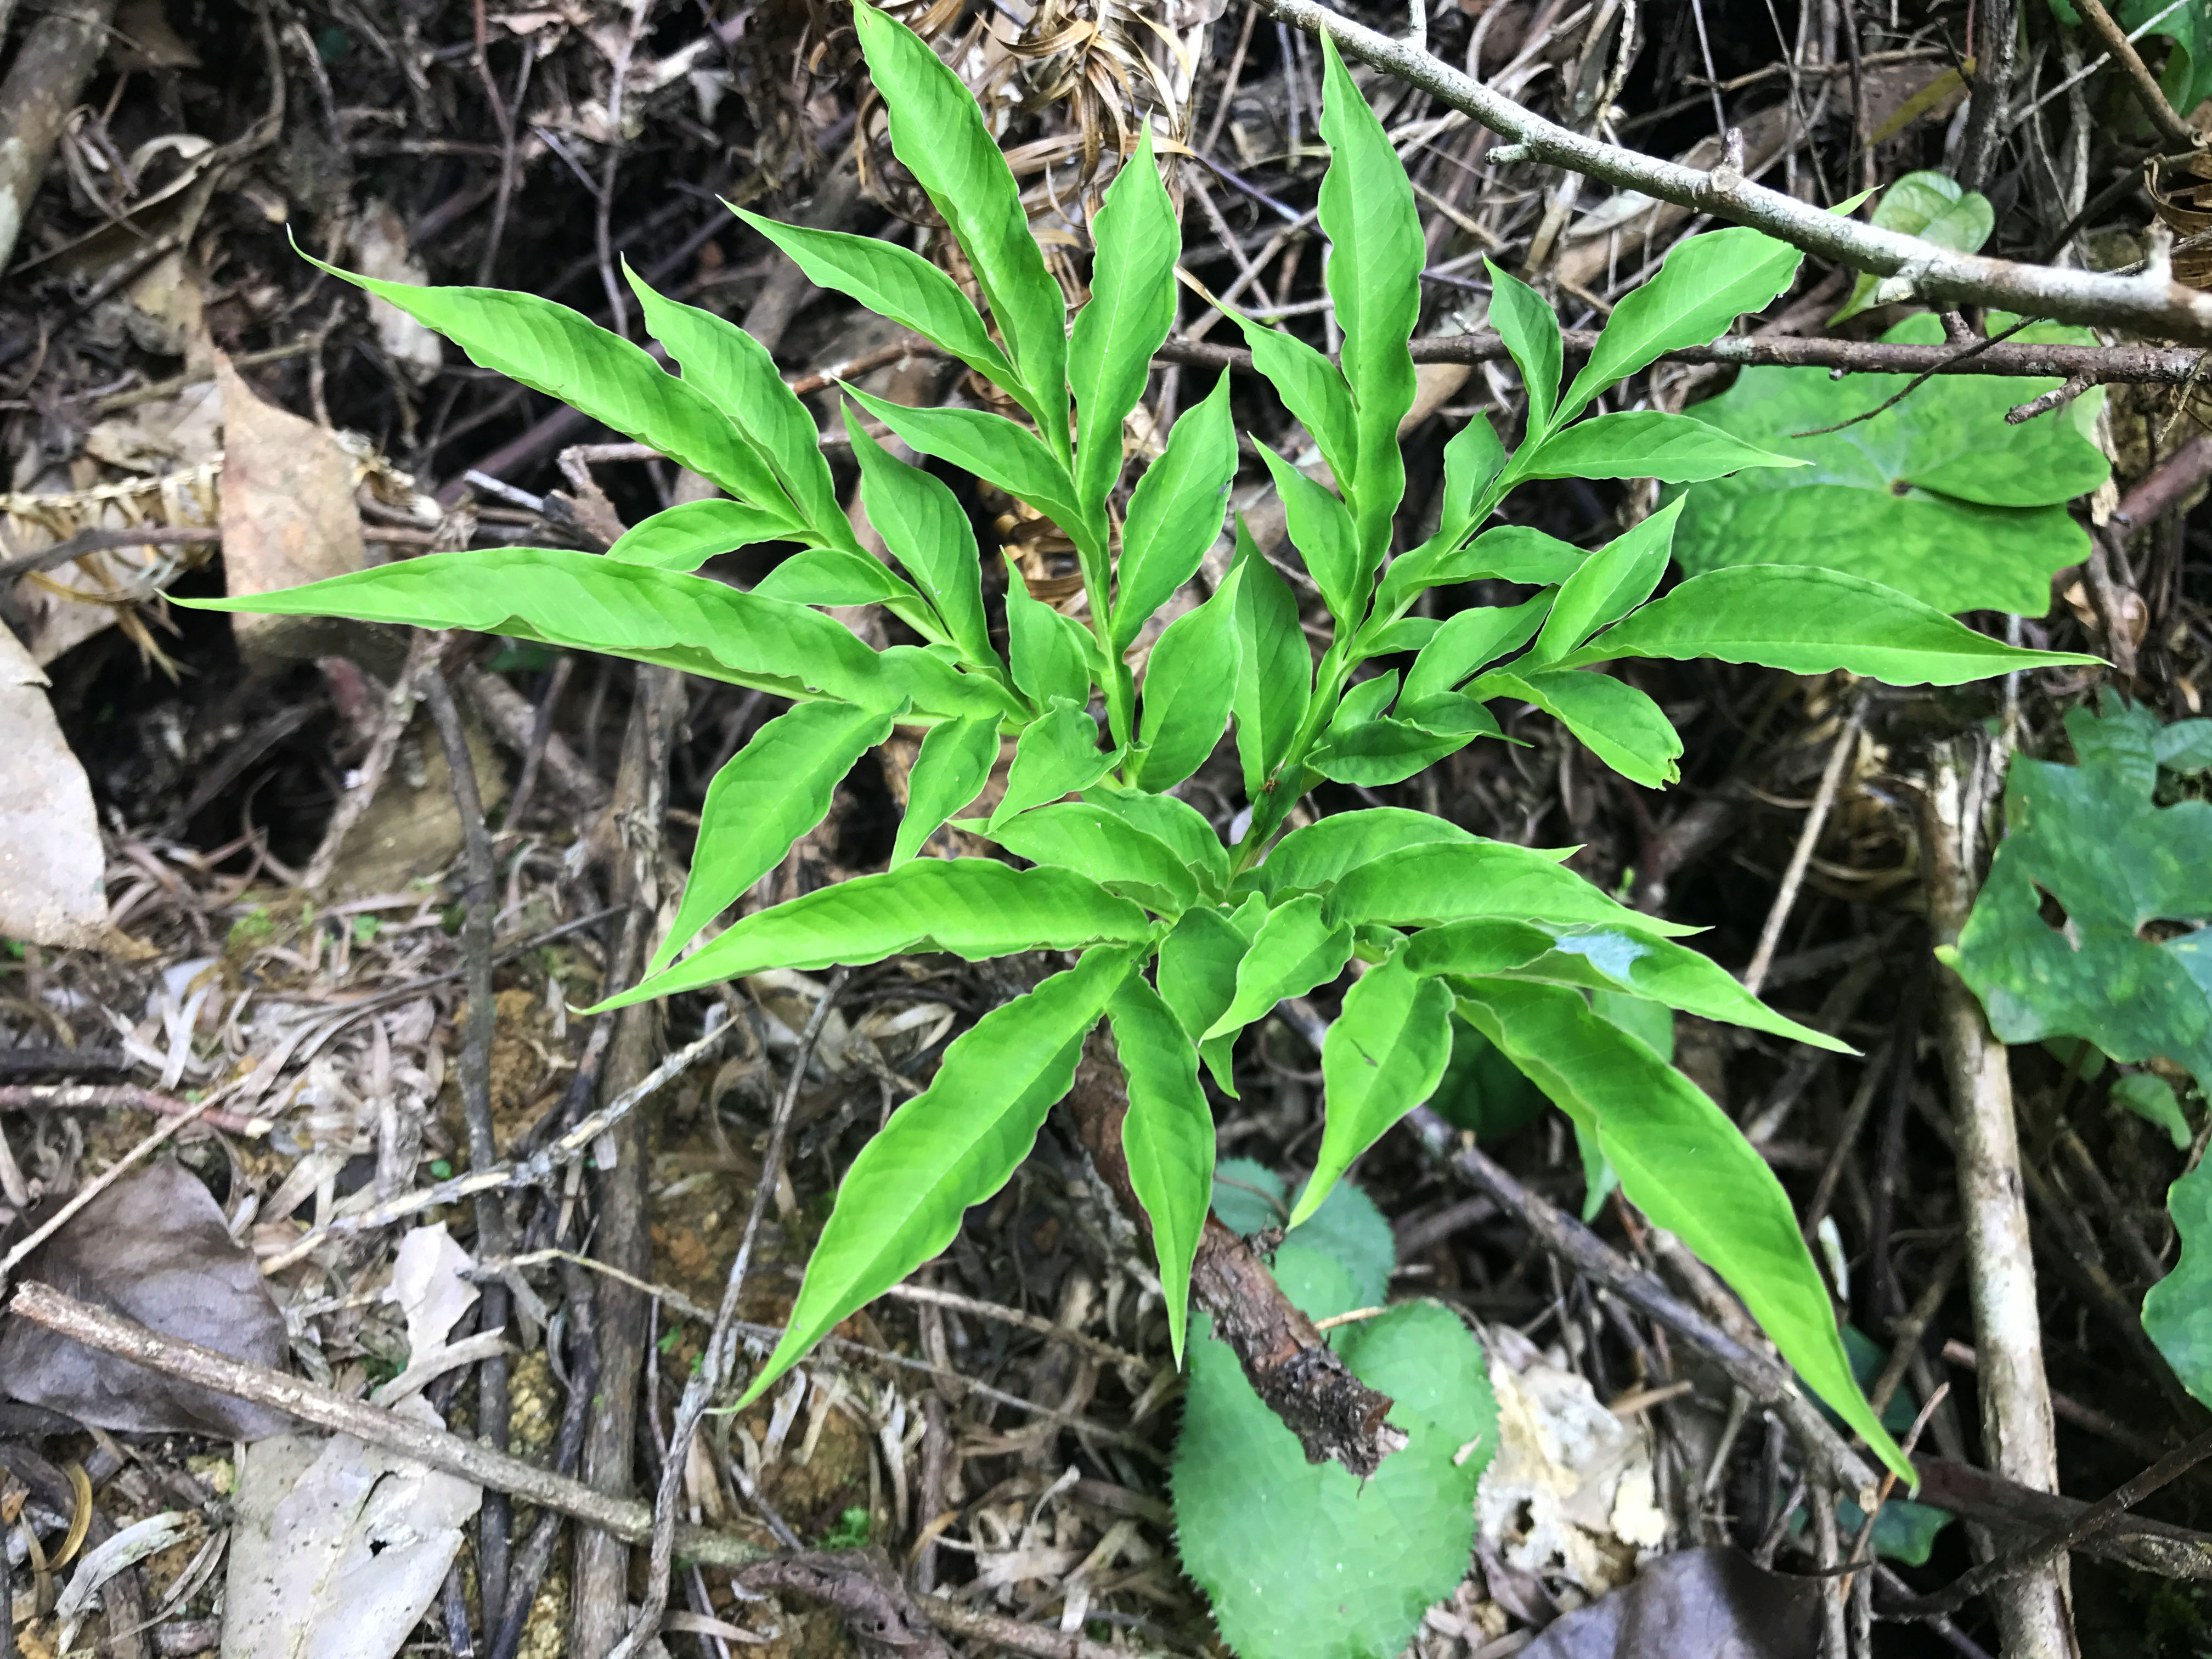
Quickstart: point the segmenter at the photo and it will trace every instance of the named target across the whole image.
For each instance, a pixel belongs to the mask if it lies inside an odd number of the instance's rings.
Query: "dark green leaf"
[[[1564,348],[1557,318],[1549,304],[1534,289],[1486,258],[1485,263],[1493,288],[1489,318],[1522,374],[1529,404],[1528,428],[1530,438],[1540,438],[1550,429],[1553,420],[1564,360]]]
[[[2202,1160],[2168,1189],[2168,1208],[2181,1245],[2173,1268],[2144,1296],[2141,1317],[2143,1328],[2190,1392],[2199,1401],[2212,1405],[2212,1164]]]
[[[1229,410],[1230,376],[1224,370],[1206,398],[1183,411],[1175,422],[1162,455],[1143,474],[1133,492],[1123,535],[1111,634],[1116,648],[1127,647],[1160,606],[1188,581],[1221,532],[1228,486],[1237,467],[1237,442]]]
[[[1269,911],[1237,967],[1236,993],[1230,1006],[1201,1034],[1209,1038],[1231,1033],[1267,1014],[1282,999],[1300,995],[1338,976],[1350,956],[1352,939],[1351,927],[1326,920],[1322,898],[1310,895],[1291,900]]]
[[[1656,1224],[1673,1231],[1734,1289],[1805,1382],[1892,1468],[1909,1479],[1911,1468],[1859,1391],[1841,1340],[1826,1286],[1805,1245],[1790,1201],[1764,1159],[1703,1093],[1647,1047],[1595,1013],[1574,989],[1486,979],[1465,983],[1459,1009],[1575,1119],[1595,1133],[1625,1193]]]
[[[990,837],[1023,859],[1076,870],[1113,891],[1121,892],[1169,915],[1178,915],[1197,901],[1197,882],[1189,866],[1164,842],[1097,805],[1064,802],[1035,808],[1001,823]]]
[[[1091,224],[1094,244],[1090,301],[1074,319],[1070,343],[1068,377],[1077,408],[1077,500],[1085,504],[1103,503],[1122,472],[1122,423],[1141,396],[1150,373],[1150,360],[1172,326],[1177,301],[1173,270],[1181,249],[1179,222],[1159,178],[1150,124],[1141,126],[1137,152],[1122,162]]]
[[[649,516],[620,537],[607,550],[608,558],[673,571],[691,572],[711,556],[760,543],[791,539],[800,532],[786,512],[723,499],[714,499],[683,503]]]
[[[905,567],[941,619],[945,634],[970,663],[996,666],[999,659],[989,644],[981,584],[981,558],[969,520],[948,487],[921,469],[910,465],[888,453],[848,410],[845,421],[862,474],[862,496],[870,522],[892,555]]]
[[[1022,732],[1010,770],[1007,789],[990,821],[992,834],[1018,813],[1091,787],[1115,763],[1118,757],[1098,750],[1098,726],[1082,706],[1065,698],[1054,699],[1048,712]]]
[[[793,844],[826,817],[836,785],[866,750],[884,741],[891,730],[892,715],[837,702],[801,704],[763,725],[747,744],[717,773],[706,793],[691,868],[676,916],[647,965],[647,973],[659,972],[709,922],[777,866]]]
[[[1956,684],[2023,669],[2096,663],[2078,654],[2020,650],[1978,634],[1907,594],[1843,572],[1793,566],[1741,566],[1694,577],[1552,665],[1559,669],[1628,657],[1688,659],[1706,657],[1813,675],[1842,670],[1894,684]]]
[[[1239,652],[1234,709],[1237,740],[1248,799],[1260,800],[1285,761],[1309,707],[1312,691],[1313,660],[1299,622],[1297,599],[1285,580],[1252,541],[1240,515],[1237,525],[1237,623]]]
[[[1149,1223],[1170,1328],[1171,1352],[1178,1366],[1182,1362],[1191,1267],[1209,1208],[1215,1153],[1215,1129],[1211,1111],[1198,1079],[1196,1050],[1164,1001],[1137,974],[1126,978],[1107,1010],[1127,1084],[1129,1106],[1122,1124],[1122,1142],[1133,1187]]]
[[[975,799],[981,790],[1000,751],[1000,723],[996,719],[971,719],[939,723],[926,733],[908,779],[908,799],[890,863],[895,868],[915,856],[931,835]]]
[[[1152,923],[1139,907],[1072,871],[1047,866],[1021,872],[989,859],[916,859],[881,874],[855,878],[743,917],[692,956],[599,1006],[600,1009],[617,1007],[776,968],[805,969],[874,963],[895,955],[942,951],[971,961],[1040,948],[1073,950],[1099,943],[1132,943],[1149,938]]]
[[[2194,1133],[2171,1083],[2153,1073],[2138,1073],[2118,1079],[2110,1093],[2113,1102],[2166,1132],[2176,1151],[2186,1153],[2192,1149]]]
[[[1678,758],[1683,750],[1680,737],[1662,710],[1645,693],[1601,672],[1570,671],[1533,673],[1524,678],[1508,673],[1486,674],[1469,689],[1475,697],[1518,697],[1557,719],[1601,761],[1624,777],[1650,789],[1679,781]]]
[[[994,1010],[950,1046],[929,1090],[899,1108],[848,1170],[778,1346],[748,1384],[739,1407],[758,1398],[832,1328],[951,1244],[966,1209],[999,1192],[1029,1152],[1049,1109],[1068,1091],[1085,1037],[1130,971],[1127,948],[1102,948],[1087,952],[1077,967],[1048,978],[1026,996]],[[928,871],[935,860],[906,867]]]
[[[1450,1053],[1451,994],[1441,981],[1415,974],[1397,957],[1360,976],[1346,994],[1340,1016],[1328,1026],[1322,1049],[1326,1121],[1315,1170],[1290,1219],[1293,1227],[1310,1217],[1355,1159],[1405,1114],[1427,1100],[1441,1079]]]
[[[1792,468],[1808,465],[1801,459],[1759,448],[1700,420],[1662,411],[1642,410],[1595,416],[1556,432],[1524,465],[1523,477],[1533,479],[1573,477],[1596,479],[1651,477],[1667,483],[1699,483],[1751,468]]]
[[[1665,571],[1679,504],[1672,502],[1588,557],[1559,589],[1545,624],[1522,666],[1527,669],[1557,663],[1597,629],[1629,613],[1650,597]]]

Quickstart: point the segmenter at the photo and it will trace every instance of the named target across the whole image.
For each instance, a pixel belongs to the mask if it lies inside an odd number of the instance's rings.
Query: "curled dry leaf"
[[[172,1158],[125,1178],[96,1198],[23,1262],[19,1278],[46,1283],[76,1298],[110,1309],[161,1334],[264,1366],[282,1367],[287,1349],[284,1320],[269,1296],[253,1259],[230,1238],[222,1213],[204,1184]],[[0,1388],[16,1399],[64,1413],[87,1425],[116,1431],[203,1433],[223,1439],[252,1440],[283,1431],[292,1420],[279,1413],[202,1389],[60,1337],[46,1328],[16,1319],[0,1332]]]

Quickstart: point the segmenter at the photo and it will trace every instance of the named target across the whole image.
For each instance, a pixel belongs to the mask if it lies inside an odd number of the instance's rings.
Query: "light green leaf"
[[[1462,693],[1448,691],[1410,700],[1401,695],[1397,706],[1396,719],[1436,736],[1467,738],[1486,736],[1502,736],[1500,726],[1480,699]]]
[[[1048,708],[1056,698],[1079,703],[1088,701],[1091,678],[1083,650],[1054,609],[1031,596],[1018,565],[1008,558],[1006,605],[1014,683],[1038,708]]]
[[[871,707],[890,707],[902,694],[881,659],[841,623],[813,610],[744,592],[720,582],[562,549],[501,548],[431,554],[291,588],[234,599],[173,600],[194,608],[270,614],[317,615],[501,635],[570,648],[590,649],[797,697],[811,692]]]
[[[1408,970],[1424,975],[1495,975],[1617,993],[1713,1020],[1761,1030],[1838,1053],[1854,1053],[1847,1043],[1778,1014],[1747,992],[1735,977],[1703,954],[1643,929],[1617,924],[1571,925],[1480,918],[1425,930],[1413,937],[1402,954]]]
[[[1235,571],[1206,602],[1171,622],[1152,650],[1143,685],[1139,744],[1132,758],[1129,781],[1140,789],[1161,793],[1189,777],[1206,762],[1225,735],[1237,680],[1240,654],[1236,612],[1237,574]]]
[[[1748,228],[1734,227],[1693,236],[1674,244],[1658,274],[1622,298],[1608,319],[1588,362],[1575,380],[1562,404],[1561,418],[1571,420],[1600,393],[1673,350],[1705,344],[1725,332],[1737,315],[1761,311],[1790,287],[1803,256],[1797,249]]]
[[[1486,414],[1477,412],[1443,447],[1444,483],[1437,540],[1456,545],[1475,526],[1477,504],[1505,467],[1508,456]]]
[[[1390,1225],[1370,1197],[1356,1184],[1341,1181],[1328,1194],[1315,1213],[1293,1229],[1286,1220],[1303,1187],[1292,1193],[1273,1171],[1249,1158],[1230,1158],[1216,1164],[1212,1212],[1226,1227],[1248,1238],[1269,1229],[1285,1229],[1285,1243],[1293,1249],[1319,1252],[1334,1259],[1350,1276],[1351,1308],[1371,1308],[1384,1303],[1397,1262],[1395,1237]]]
[[[1546,441],[1525,465],[1522,476],[1530,479],[1574,477],[1594,479],[1651,477],[1667,483],[1690,483],[1717,478],[1748,468],[1805,466],[1805,461],[1755,447],[1690,416],[1643,410],[1595,416],[1566,428]]]
[[[1354,470],[1337,477],[1352,504],[1361,552],[1356,589],[1364,594],[1389,545],[1393,517],[1404,493],[1405,472],[1396,428],[1414,402],[1415,374],[1407,343],[1419,314],[1425,241],[1410,182],[1388,136],[1347,71],[1333,40],[1323,34],[1324,84],[1321,128],[1331,160],[1320,189],[1316,214],[1331,247],[1323,273],[1343,334],[1342,372],[1353,403],[1356,437]]]
[[[1431,698],[1419,705],[1424,720],[1379,718],[1342,730],[1332,730],[1310,758],[1310,763],[1324,776],[1340,783],[1370,788],[1385,787],[1414,776],[1480,736],[1496,733],[1496,722],[1462,707],[1468,700],[1458,698],[1446,717],[1455,730],[1440,732],[1435,727],[1443,699]]]
[[[941,635],[940,624],[921,595],[876,557],[838,548],[809,548],[784,559],[751,589],[756,596],[811,606],[843,606],[882,602],[930,638]]]
[[[1196,808],[1172,795],[1125,789],[1102,781],[1085,791],[1086,800],[1168,844],[1216,897],[1226,888],[1230,874],[1229,854],[1212,825]]]
[[[1069,1089],[1084,1040],[1130,971],[1130,952],[1124,947],[1088,951],[1076,967],[1048,978],[1030,994],[994,1010],[949,1047],[929,1090],[899,1108],[847,1171],[778,1345],[738,1401],[738,1409],[761,1396],[836,1324],[943,1250],[956,1237],[964,1210],[997,1194],[1028,1153],[1048,1110]],[[927,871],[934,860],[907,867]]]
[[[836,490],[814,417],[787,387],[768,350],[739,326],[710,312],[662,297],[625,264],[624,273],[641,301],[647,328],[684,368],[686,381],[702,392],[723,412],[765,460],[801,521],[828,544],[860,551]]]
[[[990,337],[977,311],[950,276],[909,248],[888,240],[779,222],[733,206],[732,213],[789,256],[816,286],[848,295],[868,310],[911,329],[1012,395],[1022,392],[1021,379]]]
[[[1556,861],[1559,856],[1504,842],[1472,838],[1411,846],[1389,858],[1370,861],[1340,876],[1328,896],[1330,919],[1343,924],[1376,922],[1401,927],[1428,927],[1480,915],[1552,921],[1614,923],[1668,936],[1696,933],[1697,928],[1670,923],[1628,909]]]
[[[1293,1228],[1310,1216],[1353,1161],[1405,1114],[1425,1102],[1437,1088],[1450,1055],[1452,994],[1440,981],[1415,974],[1397,957],[1361,975],[1346,994],[1340,1016],[1328,1026],[1322,1048],[1326,1123],[1315,1170],[1290,1218]]]
[[[878,653],[884,666],[886,683],[907,696],[920,714],[958,719],[970,717],[1018,718],[1024,713],[1012,692],[983,673],[963,672],[947,657],[951,647],[892,646]]]
[[[1541,595],[1513,607],[1476,607],[1458,612],[1446,621],[1419,653],[1406,677],[1401,698],[1409,702],[1449,690],[1492,662],[1520,648],[1534,635],[1551,608],[1550,595]]]
[[[1143,474],[1133,492],[1123,532],[1111,633],[1115,650],[1126,648],[1150,618],[1193,574],[1221,532],[1227,490],[1237,463],[1236,436],[1230,416],[1230,376],[1224,370],[1206,398],[1183,411],[1174,422],[1163,453]]]
[[[702,475],[738,499],[773,507],[783,500],[772,472],[704,393],[666,372],[642,349],[565,306],[527,294],[470,287],[428,287],[389,282],[349,273],[303,253],[312,264],[378,297],[460,345],[474,362],[552,397]]]
[[[1338,496],[1262,445],[1258,450],[1272,475],[1285,512],[1288,534],[1340,629],[1356,624],[1366,592],[1360,584],[1362,559],[1358,531],[1349,510]]]
[[[872,526],[913,578],[941,620],[945,634],[969,663],[996,668],[1000,661],[989,644],[981,583],[981,557],[969,518],[949,488],[923,470],[910,465],[887,452],[848,410],[845,422],[862,475],[862,500]]]
[[[915,856],[931,835],[975,799],[982,788],[1000,751],[1000,722],[994,719],[970,719],[942,722],[931,727],[923,738],[908,783],[908,799],[890,863],[894,869]]]
[[[1528,431],[1531,439],[1539,439],[1553,427],[1564,359],[1564,346],[1556,315],[1548,303],[1534,289],[1486,258],[1485,262],[1492,286],[1490,319],[1522,374],[1529,404]]]
[[[2192,1149],[2193,1132],[2171,1083],[2156,1074],[2146,1072],[2130,1074],[2114,1082],[2111,1097],[2117,1104],[2165,1131],[2177,1151],[2185,1152]]]
[[[1079,802],[1063,802],[1034,808],[1000,824],[990,837],[1018,855],[1036,864],[1059,866],[1076,870],[1112,891],[1121,892],[1170,916],[1179,915],[1198,900],[1197,881],[1190,868],[1167,843],[1098,805]]]
[[[1990,639],[1907,594],[1843,572],[1802,566],[1739,566],[1692,578],[1553,664],[1559,670],[1627,657],[1689,659],[1703,657],[1818,675],[1839,669],[1893,684],[1957,684],[2024,669],[2094,664],[2098,659],[2073,653],[2022,650]]]
[[[1598,628],[1626,615],[1648,599],[1665,571],[1679,504],[1669,504],[1592,555],[1561,586],[1547,621],[1522,666],[1532,668],[1557,663]]]
[[[1288,834],[1270,850],[1263,861],[1241,879],[1274,901],[1301,892],[1325,892],[1351,871],[1389,860],[1414,847],[1435,843],[1471,844],[1477,837],[1436,815],[1388,806],[1334,814]]]
[[[1351,956],[1352,928],[1325,919],[1323,899],[1309,894],[1270,910],[1237,967],[1236,993],[1230,1007],[1207,1027],[1202,1036],[1211,1038],[1231,1033],[1268,1013],[1284,998],[1300,995],[1336,977]]]
[[[1133,943],[1149,938],[1152,924],[1139,907],[1071,871],[1048,866],[1022,872],[990,859],[916,859],[881,874],[854,878],[741,918],[690,957],[603,1003],[592,1012],[618,1007],[780,967],[805,970],[838,965],[865,965],[894,955],[944,951],[971,961],[1040,948],[1073,950],[1099,943]]]
[[[1253,542],[1239,514],[1237,526],[1237,625],[1239,649],[1234,707],[1237,740],[1248,799],[1260,800],[1286,760],[1310,702],[1314,662],[1299,621],[1297,600],[1288,584]]]
[[[1065,466],[1035,434],[1003,416],[979,409],[916,409],[890,403],[848,385],[845,392],[916,451],[944,459],[1038,508],[1073,534],[1085,526],[1085,519],[1076,506],[1074,487]]]
[[[1376,720],[1390,706],[1398,689],[1401,677],[1398,671],[1390,668],[1355,684],[1341,698],[1331,718],[1328,732],[1332,737],[1346,734]]]
[[[1870,219],[1876,227],[1934,241],[1938,246],[1969,254],[1980,251],[1994,228],[1994,212],[1989,201],[1978,192],[1969,192],[1948,175],[1935,169],[1906,173],[1885,188]],[[1846,304],[1828,320],[1830,328],[1871,307],[1881,276],[1860,272]]]
[[[1116,763],[1119,756],[1099,750],[1097,725],[1082,706],[1066,698],[1055,698],[1046,714],[1022,732],[1010,770],[1007,790],[989,821],[992,834],[1021,811],[1091,787]]]
[[[794,842],[821,823],[829,811],[836,787],[865,751],[884,740],[891,730],[892,714],[834,702],[802,704],[766,723],[716,775],[706,793],[691,867],[676,916],[647,965],[648,974],[661,970],[699,931],[777,866]]]
[[[1684,748],[1672,722],[1647,695],[1621,681],[1595,672],[1534,672],[1524,678],[1506,672],[1486,675],[1468,689],[1477,697],[1508,696],[1526,701],[1557,720],[1615,773],[1648,788],[1658,788],[1679,781],[1677,761]]]
[[[1025,400],[1064,461],[1067,445],[1066,368],[1067,338],[1065,297],[1030,231],[1018,185],[967,86],[912,29],[864,2],[854,8],[854,25],[889,118],[893,149],[957,236],[1031,397]]]
[[[1855,1382],[1825,1285],[1800,1233],[1790,1201],[1766,1163],[1703,1092],[1641,1042],[1591,1011],[1577,990],[1484,978],[1463,984],[1459,1009],[1575,1120],[1594,1132],[1626,1196],[1657,1224],[1672,1231],[1735,1290],[1801,1376],[1902,1478],[1912,1472]]]
[[[1378,627],[1379,617],[1371,618],[1361,632],[1353,650],[1354,659],[1362,660],[1372,656],[1419,652],[1431,641],[1443,624],[1431,617],[1407,617]]]
[[[1251,936],[1227,913],[1206,906],[1186,910],[1163,942],[1158,957],[1158,978],[1160,995],[1194,1043],[1227,1011],[1235,996],[1237,966],[1251,945]],[[1224,1079],[1226,1066],[1214,1067],[1218,1079]],[[1224,1091],[1234,1095],[1233,1086],[1224,1081]],[[1256,933],[1257,916],[1249,918]]]
[[[1171,1352],[1177,1365],[1182,1363],[1191,1269],[1209,1207],[1215,1156],[1215,1123],[1198,1078],[1197,1052],[1164,1001],[1137,974],[1130,975],[1109,1006],[1108,1014],[1127,1084],[1128,1106],[1121,1133],[1133,1187],[1148,1221],[1170,1328]]]
[[[746,546],[793,538],[804,533],[786,512],[720,498],[683,503],[653,514],[626,532],[607,550],[607,558],[673,571],[691,572],[710,557]]]
[[[1069,350],[1068,376],[1077,410],[1077,501],[1102,506],[1122,474],[1122,424],[1140,398],[1150,373],[1150,361],[1172,325],[1177,302],[1173,270],[1181,249],[1180,224],[1158,175],[1151,125],[1141,125],[1137,151],[1121,163],[1091,224],[1094,244],[1090,301],[1074,319]]]
[[[1382,615],[1395,615],[1424,588],[1492,579],[1540,586],[1563,584],[1590,556],[1587,551],[1528,526],[1505,526],[1486,531],[1466,546],[1436,539],[1395,561],[1385,573],[1376,607]]]
[[[1287,409],[1310,434],[1334,476],[1340,481],[1352,476],[1357,464],[1358,428],[1351,392],[1336,365],[1305,342],[1285,331],[1231,314],[1242,327],[1256,371],[1272,385]]]

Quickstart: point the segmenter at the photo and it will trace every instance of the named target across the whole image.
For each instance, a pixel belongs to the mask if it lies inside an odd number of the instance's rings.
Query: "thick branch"
[[[1258,1395],[1298,1438],[1310,1462],[1337,1462],[1362,1480],[1372,1474],[1388,1455],[1404,1447],[1407,1437],[1385,1420],[1394,1401],[1361,1383],[1328,1345],[1310,1320],[1293,1304],[1243,1239],[1209,1214],[1192,1270],[1192,1300],[1212,1317],[1215,1334],[1231,1345]],[[1123,1077],[1110,1040],[1101,1028],[1087,1042],[1069,1100],[1082,1140],[1121,1210],[1149,1237],[1149,1231],[1131,1180],[1121,1136],[1128,1104]]]
[[[2212,295],[2193,293],[2160,271],[2137,277],[2016,263],[1960,252],[1824,210],[1748,180],[1727,165],[1708,172],[1645,155],[1579,134],[1545,119],[1427,53],[1364,27],[1311,0],[1263,0],[1271,16],[1314,33],[1328,34],[1345,54],[1416,85],[1514,143],[1528,158],[1756,228],[1822,258],[1881,276],[1906,276],[1921,296],[1999,306],[2028,315],[2121,328],[2148,336],[2212,344]]]

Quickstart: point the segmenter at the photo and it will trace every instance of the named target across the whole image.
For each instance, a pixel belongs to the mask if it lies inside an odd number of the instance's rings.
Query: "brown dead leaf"
[[[1522,1659],[1673,1659],[1679,1655],[1708,1655],[1721,1659],[1809,1659],[1819,1649],[1818,1625],[1822,1580],[1772,1575],[1730,1547],[1706,1547],[1669,1554],[1644,1566],[1634,1581],[1552,1624],[1522,1654]]]
[[[354,462],[329,431],[262,400],[222,356],[216,367],[224,403],[224,453],[221,493],[221,520],[228,594],[234,598],[263,593],[361,569],[367,561],[354,491]],[[363,636],[358,626],[330,619],[239,614],[232,621],[242,653],[267,659],[357,654]]]
[[[20,1275],[122,1315],[158,1332],[260,1366],[282,1367],[287,1350],[286,1327],[250,1254],[231,1239],[222,1212],[205,1187],[173,1159],[164,1159],[97,1196],[24,1261]],[[127,1431],[204,1433],[224,1439],[259,1439],[297,1426],[283,1414],[198,1388],[69,1340],[47,1328],[18,1318],[0,1332],[0,1389],[20,1401],[59,1411],[88,1425]]]

